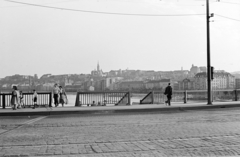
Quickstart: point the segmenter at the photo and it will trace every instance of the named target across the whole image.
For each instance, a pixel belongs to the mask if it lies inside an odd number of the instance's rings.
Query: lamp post
[[[206,26],[207,32],[207,89],[208,97],[208,101],[207,105],[211,105],[212,104],[211,97],[211,67],[210,52],[210,32],[209,21],[210,23],[209,19],[214,16],[213,15],[212,13],[210,17],[209,14],[209,0],[206,0],[206,20],[207,28]]]

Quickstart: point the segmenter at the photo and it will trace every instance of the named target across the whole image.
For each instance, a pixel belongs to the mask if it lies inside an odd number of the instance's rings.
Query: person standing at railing
[[[53,97],[55,106],[56,108],[59,104],[59,100],[60,88],[59,89],[57,82],[54,86],[52,93],[53,93]],[[51,107],[53,106],[48,106]]]
[[[17,86],[14,86],[12,87],[13,89],[11,96],[11,105],[13,110],[16,110],[18,105],[19,105],[19,92],[17,88]]]
[[[168,96],[167,97],[167,101],[165,101],[166,105],[168,104],[170,107],[171,105],[172,92],[172,88],[170,82],[167,87],[165,89],[164,95]]]
[[[24,92],[20,91],[19,100],[20,98],[20,104],[21,108],[25,108],[24,99],[23,101],[24,96],[23,98],[23,93]]]
[[[31,109],[35,109],[37,105],[37,99],[38,95],[36,91],[37,90],[33,90],[33,99],[34,107]]]
[[[68,102],[67,96],[65,90],[61,87],[63,86],[59,86],[60,102],[58,103],[62,104],[62,106],[63,108],[65,103],[66,105]]]

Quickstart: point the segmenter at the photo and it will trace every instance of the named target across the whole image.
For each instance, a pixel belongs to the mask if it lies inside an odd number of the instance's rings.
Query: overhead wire
[[[56,7],[44,5],[29,3],[22,2],[10,0],[4,0],[9,2],[16,3],[26,5],[34,6],[38,7],[42,7],[52,9],[64,10],[69,11],[73,11],[89,13],[106,14],[118,15],[122,15],[139,16],[187,16],[202,15],[206,15],[205,13],[203,14],[140,14],[126,13],[122,13],[106,12],[96,11],[84,10],[74,9],[66,8]],[[214,14],[220,17],[226,18],[232,20],[240,22],[240,20],[217,14]]]
[[[240,5],[240,3],[228,2],[220,0],[221,1],[216,1],[220,3],[222,2],[222,3],[235,4]]]
[[[43,3],[46,4],[53,4],[62,3],[66,3],[75,1],[79,1],[77,0],[62,0],[64,1],[53,2],[47,3]],[[19,7],[23,7],[23,5],[20,5],[16,6],[4,6],[0,7],[1,8],[6,8]]]
[[[221,0],[216,0],[212,1],[209,1],[209,3],[222,3],[235,4],[240,5],[240,3],[230,2],[225,1]],[[194,0],[197,1],[207,1],[205,0]]]
[[[109,12],[94,11],[86,10],[72,9],[68,8],[56,7],[44,5],[29,3],[22,2],[10,0],[6,0],[4,1],[15,3],[26,5],[30,5],[31,6],[47,8],[51,9],[55,9],[69,11],[82,12],[87,13],[104,14],[117,15],[121,15],[138,16],[192,16],[205,15],[205,13],[199,14],[142,14],[126,13]]]
[[[213,13],[215,14],[213,15],[216,15],[220,17],[226,18],[232,20],[240,22],[240,19],[236,19],[225,16]]]

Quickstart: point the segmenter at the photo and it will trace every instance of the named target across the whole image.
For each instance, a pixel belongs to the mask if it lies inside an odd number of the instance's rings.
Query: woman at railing
[[[65,103],[66,105],[68,102],[67,96],[65,90],[61,87],[63,86],[59,86],[60,91],[59,89],[60,99],[60,105],[61,103],[63,108]]]
[[[11,96],[11,105],[13,110],[16,110],[18,105],[19,105],[19,91],[17,90],[17,86],[13,86],[13,90]]]

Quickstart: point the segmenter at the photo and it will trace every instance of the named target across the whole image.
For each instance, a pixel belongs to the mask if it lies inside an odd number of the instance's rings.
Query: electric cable
[[[56,7],[44,5],[35,4],[31,3],[20,2],[11,0],[6,0],[4,1],[15,3],[26,5],[34,6],[39,7],[47,8],[51,9],[55,9],[69,11],[82,12],[87,13],[104,14],[117,15],[121,15],[138,16],[192,16],[205,15],[207,14],[142,14],[126,13],[122,13],[106,12],[96,11],[84,10],[74,9],[66,8]]]
[[[220,0],[216,2],[222,3],[221,2],[223,3],[234,4],[240,5],[240,3],[228,2]]]
[[[75,1],[79,1],[77,0],[65,0],[63,1],[54,2],[50,3],[52,2],[48,3],[43,3],[46,4],[53,4],[62,3],[66,3]],[[1,8],[6,8],[19,7],[23,7],[23,5],[20,5],[16,6],[6,6],[0,7]]]
[[[232,20],[240,22],[240,20],[238,19],[236,19],[224,16],[217,14],[214,13],[214,15],[216,15],[220,17],[226,18]]]

